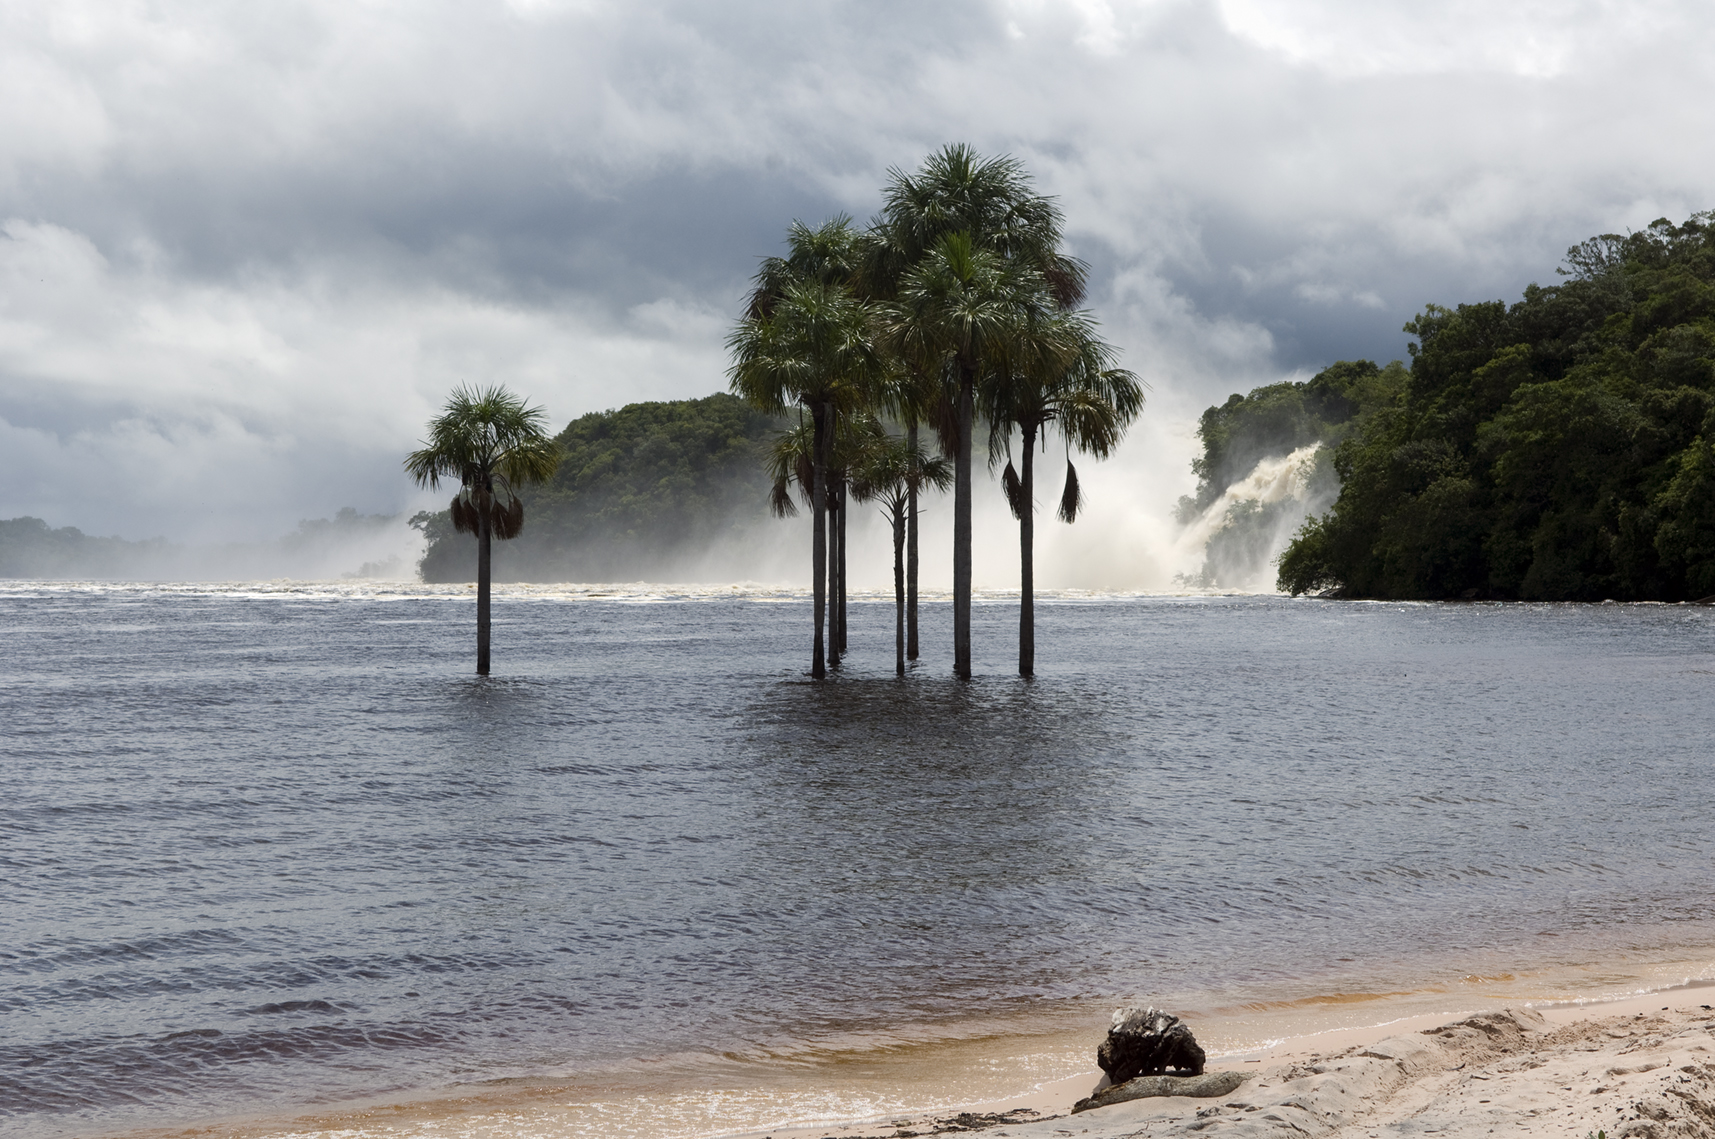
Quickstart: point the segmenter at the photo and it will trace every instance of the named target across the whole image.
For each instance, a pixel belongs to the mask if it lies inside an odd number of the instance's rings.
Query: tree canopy
[[[1280,586],[1293,592],[1330,591],[1353,597],[1683,601],[1715,594],[1715,215],[1704,212],[1679,225],[1663,219],[1632,235],[1601,235],[1570,249],[1562,283],[1528,287],[1520,301],[1429,306],[1405,328],[1415,337],[1409,376],[1395,403],[1374,413],[1340,442],[1333,457],[1342,488],[1332,511],[1308,523],[1280,560]]]
[[[656,575],[677,556],[697,552],[766,518],[767,476],[761,460],[783,420],[750,408],[737,397],[723,393],[696,400],[635,403],[619,409],[586,414],[570,422],[553,440],[561,460],[548,482],[520,490],[532,521],[521,535],[495,551],[495,576],[500,581],[614,581]],[[414,522],[430,539],[419,569],[425,581],[473,581],[476,557],[469,541],[454,534],[448,513],[422,514]]]

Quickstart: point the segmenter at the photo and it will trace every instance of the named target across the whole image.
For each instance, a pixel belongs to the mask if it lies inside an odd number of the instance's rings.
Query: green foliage
[[[769,485],[762,459],[782,421],[751,409],[733,395],[717,394],[698,400],[640,403],[575,419],[553,441],[560,455],[556,471],[546,483],[521,491],[530,523],[518,538],[495,549],[496,580],[573,581],[633,580],[661,574],[663,562],[700,548],[764,515]],[[475,543],[455,533],[446,511],[412,520],[430,541],[419,569],[425,581],[470,581],[475,573]]]
[[[1408,379],[1404,366],[1396,361],[1382,368],[1370,361],[1342,361],[1330,366],[1305,383],[1283,382],[1254,389],[1247,395],[1234,394],[1223,404],[1205,410],[1197,429],[1205,452],[1191,464],[1199,480],[1197,494],[1180,499],[1177,511],[1180,522],[1189,522],[1221,496],[1229,485],[1249,474],[1262,459],[1281,456],[1314,443],[1335,443],[1366,418],[1396,405]]]
[[[1639,233],[1597,237],[1569,250],[1563,284],[1529,287],[1520,301],[1429,307],[1405,328],[1416,337],[1410,374],[1395,408],[1366,418],[1348,433],[1335,455],[1343,489],[1332,511],[1308,523],[1280,562],[1280,586],[1295,593],[1331,589],[1350,596],[1405,598],[1485,597],[1554,600],[1691,599],[1715,592],[1715,464],[1708,441],[1715,437],[1715,227],[1707,213],[1676,226],[1663,218]]]
[[[461,386],[453,391],[441,415],[430,423],[430,437],[422,448],[406,457],[405,468],[419,486],[438,487],[440,478],[459,478],[463,487],[470,490],[482,483],[486,494],[496,489],[485,484],[497,477],[515,489],[529,482],[540,482],[553,473],[555,457],[545,431],[546,413],[540,408],[532,408],[502,386],[479,389]]]
[[[944,491],[951,487],[954,477],[952,465],[945,457],[931,455],[910,445],[906,439],[876,432],[855,458],[851,471],[851,494],[860,503],[879,502],[896,524],[901,523],[911,489]]]

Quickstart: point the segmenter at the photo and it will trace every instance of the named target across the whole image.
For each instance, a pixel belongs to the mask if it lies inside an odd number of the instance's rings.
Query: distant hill
[[[1331,511],[1307,524],[1280,560],[1279,585],[1296,593],[1324,590],[1351,597],[1692,601],[1715,593],[1715,214],[1704,213],[1676,226],[1663,218],[1639,233],[1596,237],[1568,251],[1565,283],[1527,288],[1521,301],[1430,306],[1405,328],[1416,337],[1408,379],[1398,397],[1347,434],[1333,455],[1341,490]]]
[[[716,394],[702,399],[632,404],[619,409],[585,415],[571,422],[556,438],[563,452],[559,468],[549,484],[524,489],[525,523],[519,538],[494,544],[494,576],[496,581],[616,581],[682,576],[708,550],[743,543],[747,534],[768,521],[764,452],[784,423],[754,410],[733,395]],[[470,535],[454,531],[448,511],[420,514],[412,521],[429,539],[419,570],[425,582],[474,581],[477,546]]]
[[[53,528],[43,519],[28,516],[0,521],[0,578],[27,579],[162,580],[240,580],[261,578],[400,577],[404,568],[396,552],[409,534],[397,515],[364,515],[349,507],[339,511],[333,519],[302,520],[293,532],[271,541],[199,546],[180,545],[161,538],[138,541],[88,535],[74,527]]]
[[[128,568],[157,561],[171,549],[163,539],[135,542],[115,537],[98,537],[85,534],[75,527],[53,528],[43,519],[24,516],[0,521],[0,578],[47,579],[82,578],[104,578],[123,575]]]

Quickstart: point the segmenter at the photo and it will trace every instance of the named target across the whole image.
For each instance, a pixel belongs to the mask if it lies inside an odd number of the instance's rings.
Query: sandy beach
[[[654,1124],[606,1104],[607,1128],[589,1110],[600,1105],[566,1085],[545,1081],[262,1119],[236,1119],[190,1127],[128,1132],[129,1139],[570,1139],[599,1135],[647,1135],[654,1139],[905,1139],[975,1133],[986,1139],[1120,1139],[1188,1135],[1378,1139],[1389,1136],[1536,1136],[1620,1139],[1715,1138],[1715,983],[1699,981],[1624,998],[1535,1008],[1522,1004],[1461,1016],[1415,1015],[1365,1027],[1341,1027],[1288,1036],[1264,1052],[1212,1059],[1208,1071],[1242,1073],[1246,1080],[1234,1091],[1211,1098],[1156,1096],[1073,1113],[1073,1105],[1106,1083],[1092,1059],[1088,1070],[1044,1080],[1027,1094],[916,1112],[737,1132],[669,1110],[673,1094],[719,1102],[732,1091],[659,1088]]]
[[[1699,985],[1590,1006],[1496,1009],[1446,1024],[1422,1017],[1375,1028],[1343,1030],[1290,1040],[1258,1059],[1211,1063],[1210,1071],[1241,1070],[1250,1076],[1237,1091],[1212,1098],[1169,1096],[1140,1099],[1070,1114],[1070,1105],[1102,1083],[1099,1070],[1050,1085],[1034,1096],[970,1107],[966,1112],[892,1121],[890,1126],[772,1130],[766,1139],[889,1139],[976,1132],[995,1139],[1051,1139],[1066,1136],[1111,1139],[1189,1135],[1352,1138],[1393,1136],[1605,1136],[1609,1139],[1659,1139],[1715,1136],[1715,986]]]

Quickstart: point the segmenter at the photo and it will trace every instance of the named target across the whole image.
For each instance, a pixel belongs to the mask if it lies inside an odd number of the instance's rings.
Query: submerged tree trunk
[[[833,412],[828,412],[828,457],[823,469],[824,489],[823,496],[827,501],[827,515],[822,523],[828,546],[827,566],[823,570],[828,592],[827,626],[828,634],[828,668],[835,669],[840,666],[840,497],[835,485],[839,481],[833,472]]]
[[[838,623],[838,529],[837,516],[840,506],[834,484],[834,477],[830,469],[827,474],[827,509],[825,521],[825,539],[828,551],[825,569],[827,600],[826,618],[828,667],[835,670],[839,667],[842,650],[840,641]]]
[[[1028,426],[1023,433],[1023,450],[1020,483],[1020,539],[1021,561],[1019,648],[1019,674],[1023,677],[1033,677],[1034,655],[1033,544],[1034,522],[1033,473],[1033,452],[1037,428]]]
[[[849,499],[847,482],[842,477],[838,489],[839,510],[838,519],[838,609],[839,649],[842,655],[848,653],[847,626],[847,519]]]
[[[896,598],[896,676],[904,676],[906,668],[906,595],[904,557],[905,531],[904,504],[895,498],[891,505],[891,524],[894,556],[893,573]]]
[[[812,407],[813,432],[812,455],[812,483],[811,492],[813,525],[812,562],[814,630],[811,675],[819,680],[825,677],[823,620],[825,605],[825,581],[827,558],[825,519],[827,472],[826,440],[829,434],[827,407],[819,404]]]
[[[906,580],[905,620],[906,634],[906,658],[915,661],[919,655],[918,616],[918,479],[916,469],[918,462],[918,427],[914,421],[908,428],[908,444],[913,470],[907,487]]]
[[[957,454],[955,458],[955,481],[953,570],[954,672],[958,678],[968,680],[971,676],[972,513],[972,444],[974,404],[974,371],[969,364],[961,364],[957,400]]]
[[[477,625],[477,675],[486,676],[490,674],[490,621],[492,554],[492,490],[486,477],[478,483],[476,498],[478,509],[477,538],[478,542]]]

